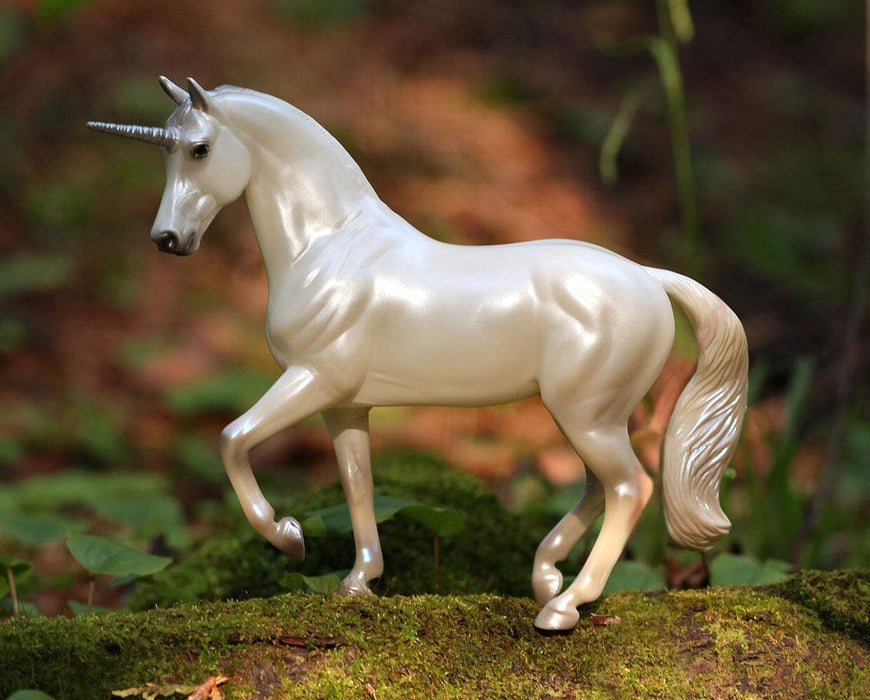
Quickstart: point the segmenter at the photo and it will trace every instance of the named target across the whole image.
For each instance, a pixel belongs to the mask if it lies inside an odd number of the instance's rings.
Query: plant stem
[[[671,135],[677,193],[680,205],[683,235],[683,248],[682,253],[687,273],[695,277],[700,276],[703,266],[700,254],[698,235],[698,218],[695,183],[691,159],[691,151],[682,76],[679,63],[679,42],[667,0],[657,0],[660,41],[650,43],[650,50],[657,63],[666,97]],[[685,40],[691,37],[691,33],[687,33]],[[684,12],[689,13],[687,5]]]
[[[6,566],[6,570],[8,582],[13,609],[13,615],[17,617],[19,614],[19,607],[13,572],[11,566]]]
[[[88,615],[91,612],[93,605],[95,589],[95,577],[91,575],[89,582],[89,587],[87,605],[87,611]]]

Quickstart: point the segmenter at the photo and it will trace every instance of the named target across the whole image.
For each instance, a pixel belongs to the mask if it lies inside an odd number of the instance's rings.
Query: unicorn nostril
[[[168,253],[177,253],[179,246],[179,237],[174,231],[163,231],[154,239],[160,251]]]

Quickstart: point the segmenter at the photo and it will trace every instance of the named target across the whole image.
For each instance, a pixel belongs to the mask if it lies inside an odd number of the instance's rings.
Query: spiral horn
[[[87,126],[94,130],[116,135],[131,139],[159,145],[170,151],[174,151],[178,144],[179,138],[177,130],[158,127],[150,127],[135,125],[122,125],[102,122],[88,121]]]

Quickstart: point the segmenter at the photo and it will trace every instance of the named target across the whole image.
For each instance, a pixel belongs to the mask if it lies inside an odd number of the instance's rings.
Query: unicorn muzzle
[[[162,231],[152,232],[151,237],[161,252],[181,256],[191,255],[196,249],[193,236],[189,236],[183,240],[181,236],[176,232],[171,230],[160,230]]]

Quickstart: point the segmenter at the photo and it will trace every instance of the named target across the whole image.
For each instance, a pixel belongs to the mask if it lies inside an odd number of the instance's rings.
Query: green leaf
[[[75,615],[94,614],[106,614],[114,612],[114,610],[104,607],[91,605],[90,607],[85,603],[73,600],[68,601],[68,605]]]
[[[777,559],[768,559],[762,563],[757,577],[755,583],[757,585],[768,585],[778,583],[787,579],[793,571],[793,567],[789,562]]]
[[[58,509],[65,505],[82,503],[96,509],[101,502],[123,499],[148,497],[165,493],[168,487],[165,478],[157,474],[137,473],[107,473],[69,470],[50,476],[35,477],[22,482],[14,488],[9,488],[10,502],[14,502],[23,510],[44,512]],[[6,495],[6,489],[0,488],[0,495]]]
[[[129,524],[140,538],[150,538],[160,534],[165,534],[173,546],[185,544],[183,510],[177,499],[165,494],[142,495],[138,497],[133,493],[120,497],[92,502],[92,506],[97,512],[113,521]]]
[[[446,537],[458,533],[464,525],[464,519],[461,513],[451,508],[443,508],[430,506],[403,499],[386,496],[375,496],[374,501],[375,519],[379,524],[399,515],[406,517],[422,524],[439,536]],[[344,503],[331,507],[309,512],[301,523],[304,531],[313,536],[321,536],[328,533],[347,534],[353,532],[348,505]]]
[[[89,535],[73,535],[67,541],[67,547],[73,556],[92,576],[105,574],[117,576],[145,576],[153,574],[163,569],[173,561],[168,557],[155,556],[132,548],[104,537]]]
[[[605,586],[603,593],[605,595],[624,590],[639,590],[644,591],[665,589],[666,583],[664,575],[659,571],[642,562],[636,561],[619,561],[614,568]]]
[[[83,529],[83,524],[56,514],[46,513],[36,514],[8,513],[0,516],[0,531],[6,535],[21,542],[27,546],[33,547],[54,542]]]
[[[0,566],[7,568],[11,568],[13,575],[17,575],[23,573],[32,567],[29,563],[11,555],[0,553]]]
[[[459,511],[448,507],[436,507],[419,504],[414,504],[402,508],[398,512],[403,516],[419,522],[440,537],[448,537],[458,533],[464,528],[464,517]]]
[[[302,522],[303,530],[314,536],[331,533],[340,534],[348,534],[352,532],[352,526],[349,509],[345,502],[337,505],[309,512]],[[385,496],[376,496],[374,500],[375,516],[376,522],[380,523],[390,519],[405,506],[414,505],[412,501]]]
[[[32,618],[41,617],[41,614],[38,609],[34,604],[24,601],[18,600],[18,610],[19,616]],[[7,597],[0,598],[0,613],[11,615],[13,614],[13,604],[11,598]]]
[[[32,689],[20,689],[8,696],[7,700],[54,700],[53,697],[41,691]]]
[[[187,546],[187,537],[182,509],[177,499],[166,493],[168,487],[164,478],[154,474],[125,473],[111,474],[70,470],[53,476],[28,479],[12,487],[0,487],[0,511],[22,511],[20,518],[34,518],[33,523],[43,522],[46,530],[27,535],[26,524],[12,532],[17,523],[10,519],[9,535],[36,538],[43,535],[47,538],[64,528],[61,522],[52,512],[69,505],[85,505],[97,513],[115,522],[121,522],[132,527],[137,538],[150,538],[163,533],[174,548]],[[0,531],[6,532],[7,516],[0,516]],[[70,534],[81,529],[73,523],[61,536]],[[55,533],[51,527],[51,520],[55,520]]]
[[[750,556],[726,553],[721,554],[714,559],[710,567],[710,585],[715,586],[740,585],[766,585],[780,582],[788,578],[792,566],[787,562],[775,559],[769,559],[762,563]]]
[[[328,594],[337,592],[342,580],[344,573],[334,572],[319,576],[307,576],[299,572],[292,572],[286,578],[288,587],[291,590],[314,593]]]
[[[14,556],[0,553],[0,595],[5,595],[10,592],[9,577],[10,570],[17,589],[19,584],[14,580],[24,574],[32,570],[31,564]]]

